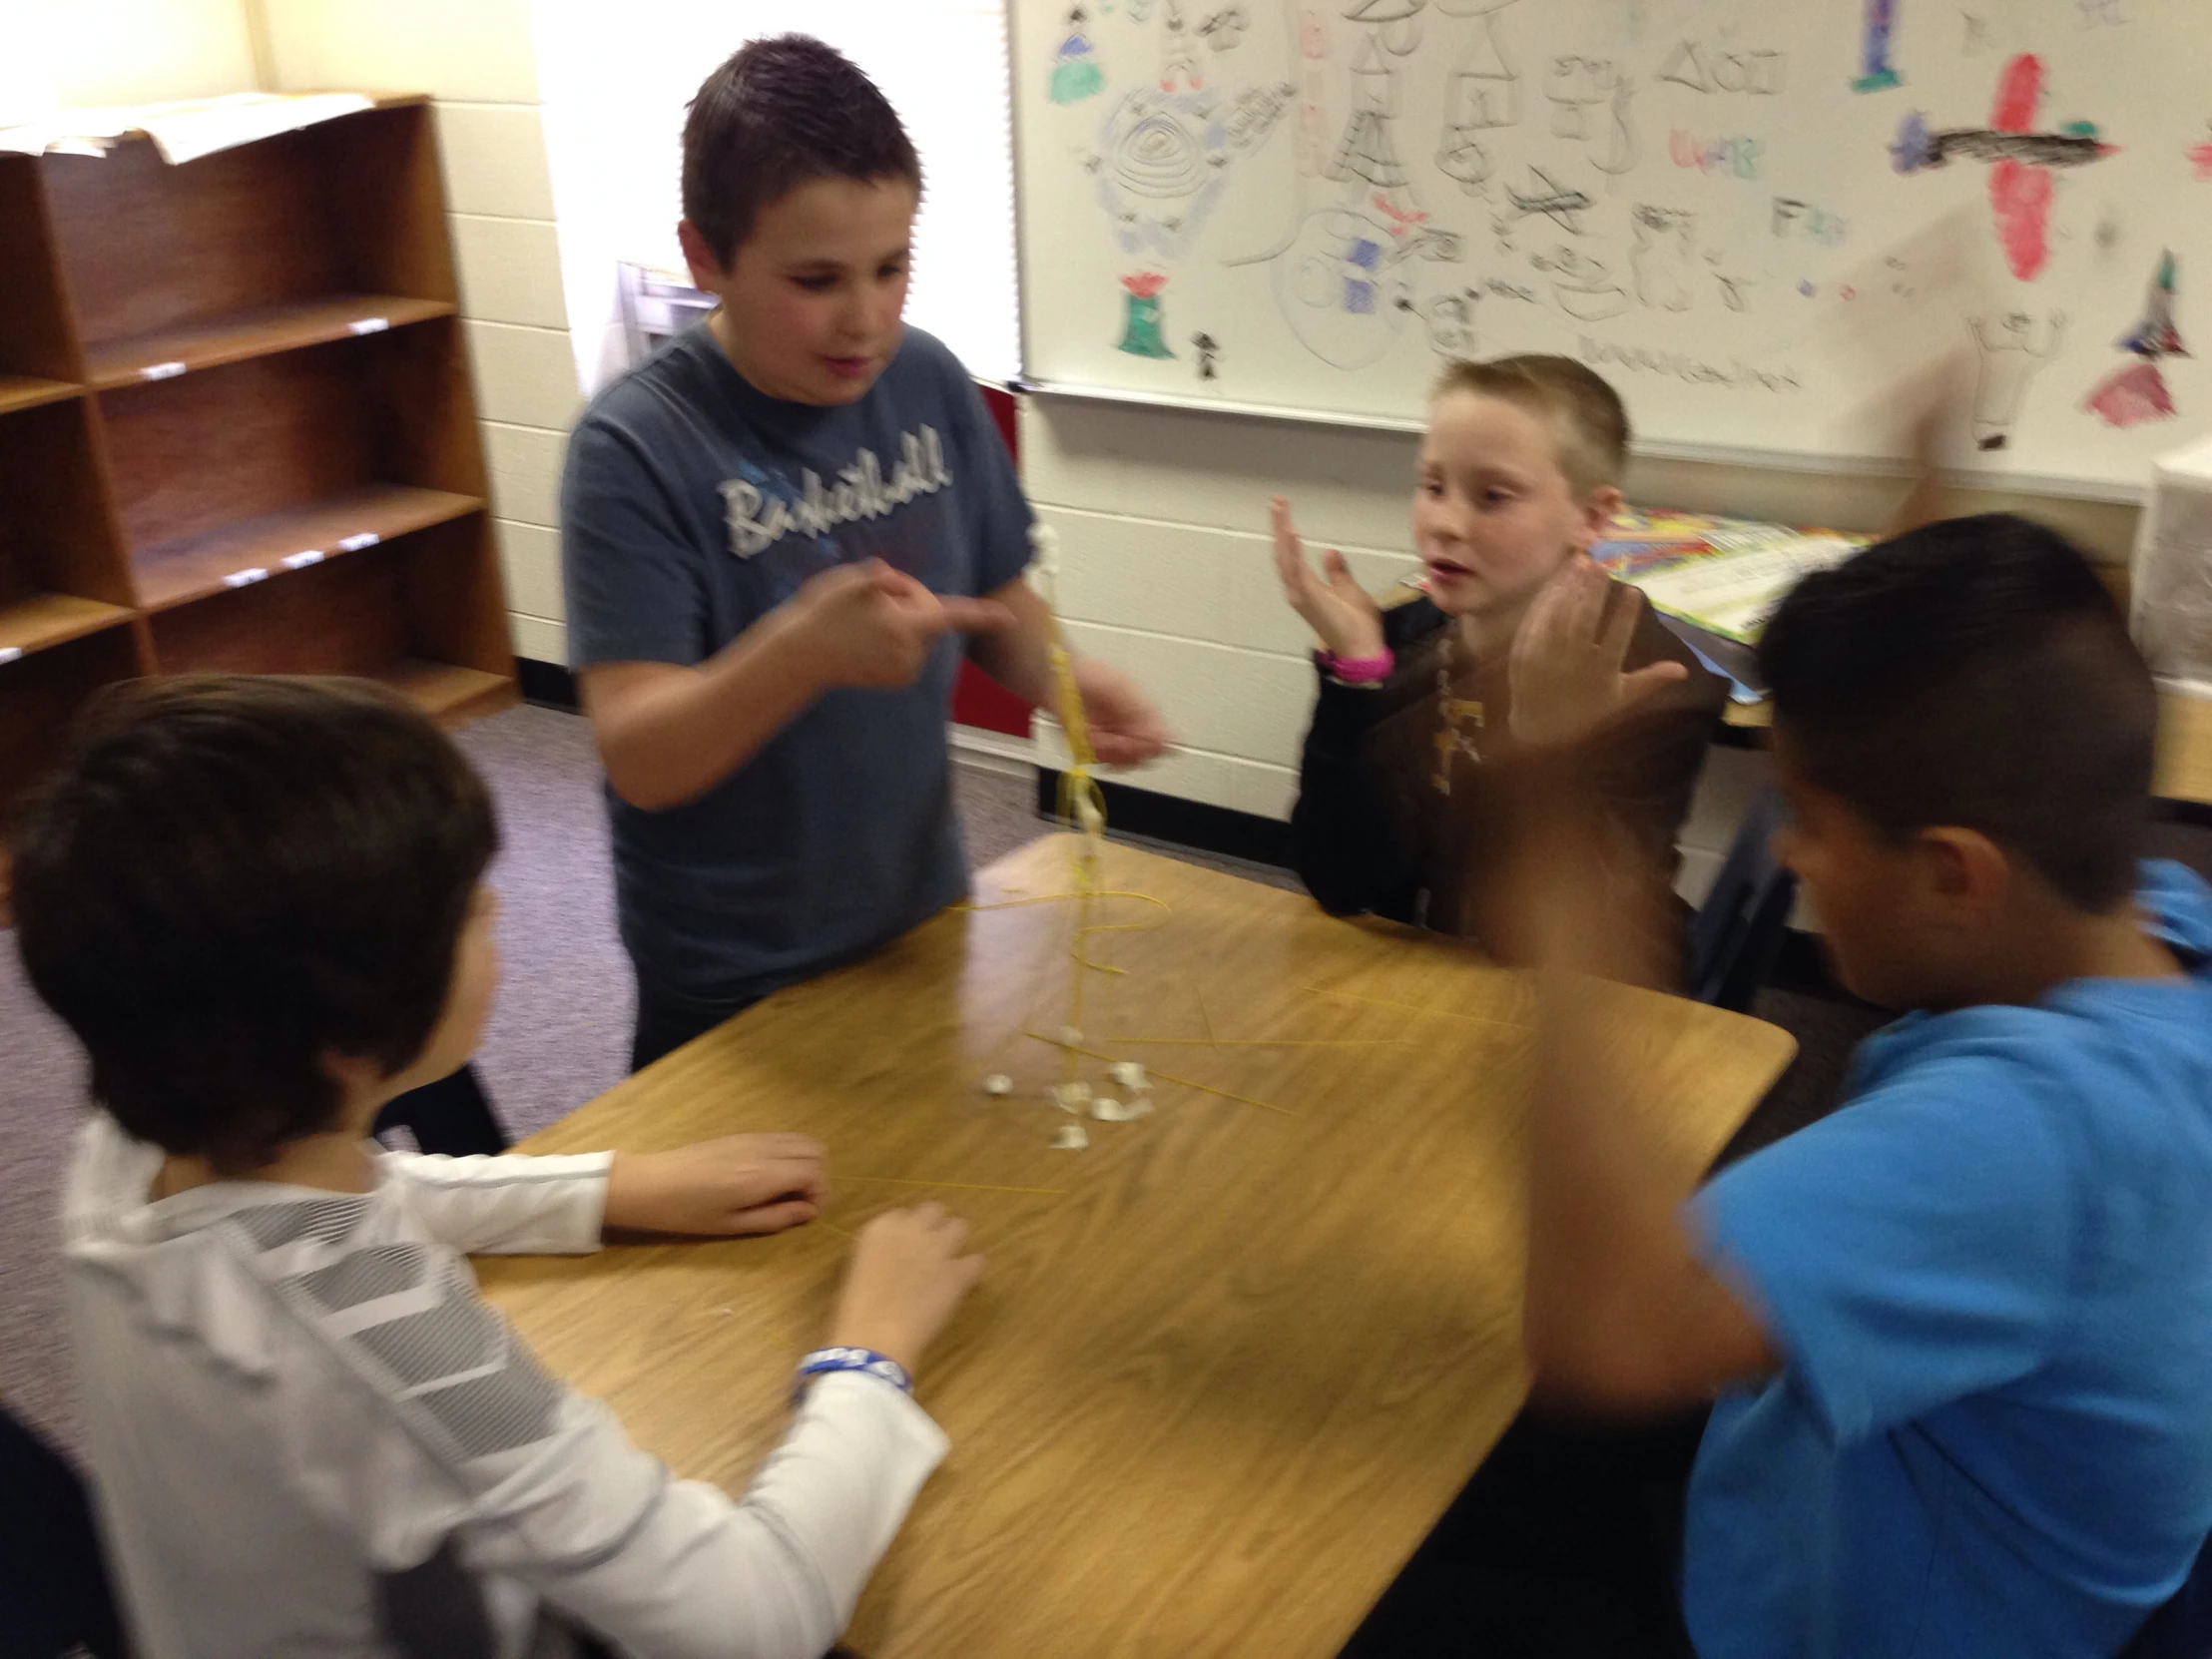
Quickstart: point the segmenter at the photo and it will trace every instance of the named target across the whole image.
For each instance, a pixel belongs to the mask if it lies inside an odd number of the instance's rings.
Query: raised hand
[[[1627,674],[1622,668],[1637,626],[1642,600],[1631,591],[1614,592],[1614,585],[1594,562],[1578,555],[1543,587],[1514,635],[1508,663],[1511,733],[1521,744],[1544,747],[1571,744],[1688,675],[1683,664],[1667,660]]]
[[[1275,563],[1287,602],[1312,629],[1325,650],[1338,657],[1354,660],[1375,657],[1385,648],[1381,610],[1351,574],[1341,553],[1333,548],[1323,554],[1323,570],[1317,573],[1308,561],[1285,499],[1279,496],[1272,499]]]

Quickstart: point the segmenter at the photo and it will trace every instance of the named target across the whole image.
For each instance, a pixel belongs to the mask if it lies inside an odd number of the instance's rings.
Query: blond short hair
[[[1631,427],[1621,398],[1602,376],[1570,357],[1542,354],[1518,354],[1481,361],[1458,360],[1448,363],[1435,382],[1431,399],[1461,391],[1498,398],[1552,419],[1558,433],[1558,465],[1578,497],[1600,488],[1619,486],[1624,475]]]

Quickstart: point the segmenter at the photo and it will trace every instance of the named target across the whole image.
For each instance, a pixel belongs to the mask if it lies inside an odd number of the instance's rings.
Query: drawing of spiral
[[[1187,127],[1170,115],[1156,112],[1136,122],[1120,140],[1112,164],[1122,186],[1133,194],[1155,198],[1176,198],[1196,193],[1206,181],[1206,161],[1200,144]]]

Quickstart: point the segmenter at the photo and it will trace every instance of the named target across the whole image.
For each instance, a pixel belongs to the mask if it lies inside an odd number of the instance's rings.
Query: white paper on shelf
[[[33,121],[0,129],[0,150],[36,155],[49,152],[100,157],[119,139],[136,132],[150,137],[168,163],[179,164],[234,147],[374,107],[373,100],[358,93],[276,94],[252,91],[215,98],[96,108],[57,109]]]

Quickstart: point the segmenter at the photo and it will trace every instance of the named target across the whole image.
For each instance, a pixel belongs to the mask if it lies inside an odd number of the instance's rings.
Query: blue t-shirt
[[[562,488],[562,549],[572,667],[635,660],[694,666],[713,656],[819,572],[836,563],[880,558],[943,594],[980,596],[1016,578],[1028,562],[1030,514],[1007,454],[972,383],[944,345],[911,327],[888,367],[855,404],[826,407],[773,399],[746,382],[702,323],[595,398],[570,440]],[[946,723],[961,641],[940,638],[916,684],[903,690],[840,689],[825,694],[732,776],[698,800],[663,812],[641,811],[608,792],[621,934],[642,976],[660,988],[710,1002],[760,995],[865,953],[963,895],[967,876],[951,802]]]
[[[1716,1405],[1693,1473],[1686,1520],[1684,1608],[1701,1659],[2109,1658],[2183,1578],[2212,1524],[2212,889],[2176,864],[2148,864],[2142,906],[2191,972],[2187,980],[2071,980],[2030,1006],[1983,1006],[1902,1019],[1862,1046],[1844,1109],[1723,1173],[1691,1203],[1710,1263],[1758,1309],[1785,1368],[1761,1387],[1731,1390]]]

